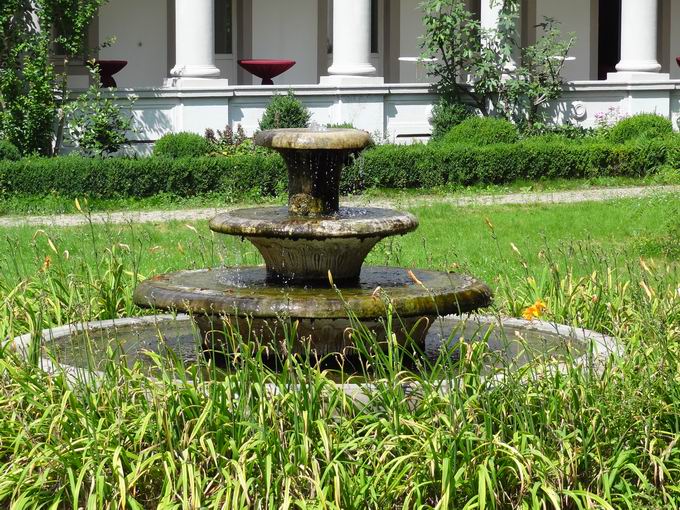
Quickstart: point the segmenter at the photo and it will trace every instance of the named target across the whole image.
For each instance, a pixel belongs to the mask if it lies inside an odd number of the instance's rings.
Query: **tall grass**
[[[353,399],[322,367],[291,357],[281,359],[275,372],[260,349],[241,344],[242,353],[233,360],[239,369],[221,378],[209,376],[216,368],[208,358],[205,369],[178,373],[159,358],[158,376],[151,380],[139,366],[130,368],[111,359],[99,379],[74,381],[63,374],[46,375],[6,345],[0,354],[0,506],[15,508],[449,508],[461,509],[502,508],[678,508],[680,501],[680,272],[676,264],[634,259],[621,265],[619,253],[577,244],[558,250],[547,247],[534,263],[518,248],[497,270],[495,313],[517,315],[538,298],[547,304],[546,318],[595,329],[618,337],[626,352],[603,365],[581,364],[567,358],[562,370],[551,370],[538,360],[518,370],[501,364],[489,375],[489,351],[482,342],[463,344],[457,363],[444,355],[425,370],[413,371],[412,352],[391,343],[386,351],[373,350],[375,338],[357,326],[356,336],[363,348],[374,353],[370,368],[373,389],[364,400]],[[126,245],[88,241],[96,255],[96,267],[79,256],[67,254],[45,233],[39,232],[30,250],[7,243],[17,254],[0,277],[0,322],[4,338],[58,324],[139,314],[130,297],[149,247],[143,240]],[[213,248],[207,243],[201,249],[210,259]],[[409,392],[417,382],[417,399]]]

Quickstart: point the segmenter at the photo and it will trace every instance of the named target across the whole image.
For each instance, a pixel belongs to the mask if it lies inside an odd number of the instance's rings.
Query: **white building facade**
[[[121,96],[133,93],[139,97],[134,107],[140,148],[168,132],[187,131],[201,132],[241,124],[247,132],[253,132],[272,94],[292,88],[310,110],[314,121],[320,124],[349,123],[390,140],[403,141],[427,138],[431,129],[428,120],[435,97],[431,92],[423,64],[418,61],[423,26],[419,0],[111,0],[101,8],[91,33],[92,42],[107,46],[99,50],[99,59],[126,60],[129,64],[115,76]],[[680,112],[680,68],[675,58],[680,55],[680,0],[521,0],[521,34],[524,45],[536,40],[536,25],[548,16],[561,22],[562,33],[576,32],[577,40],[562,74],[567,83],[563,99],[554,105],[554,121],[593,125],[598,113],[614,109],[624,116],[643,111],[665,115],[677,123]],[[296,65],[275,79],[275,86],[266,86],[237,64],[240,59],[291,59]],[[494,26],[497,0],[469,0],[469,6],[486,26]],[[87,75],[83,67],[71,80],[75,89],[87,86]]]

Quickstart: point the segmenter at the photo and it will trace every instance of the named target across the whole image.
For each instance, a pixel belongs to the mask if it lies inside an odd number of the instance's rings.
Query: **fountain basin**
[[[152,355],[158,354],[172,370],[187,370],[205,360],[200,337],[189,315],[154,315],[142,317],[74,324],[49,329],[42,331],[42,350],[39,362],[42,369],[51,373],[61,371],[74,378],[84,378],[103,370],[111,351],[118,361],[130,367],[137,363],[152,376],[157,367]],[[470,343],[486,342],[488,347],[484,362],[489,374],[494,377],[499,369],[509,368],[513,370],[532,362],[560,361],[568,356],[577,364],[591,367],[597,363],[600,368],[611,355],[623,355],[623,349],[614,338],[592,331],[548,322],[474,315],[466,318],[453,316],[438,319],[425,338],[425,353],[432,362],[445,351],[455,361],[460,352],[457,347],[463,341]],[[12,348],[24,356],[28,356],[31,334],[13,338]],[[343,384],[347,393],[361,395],[370,390],[370,380],[365,384]],[[450,383],[441,385],[442,391],[448,391]]]
[[[264,208],[242,209],[217,215],[210,223],[210,228],[215,232],[242,237],[249,240],[259,251],[263,257],[267,268],[267,278],[272,281],[290,284],[314,282],[318,285],[329,286],[329,271],[336,285],[358,282],[363,261],[374,246],[383,238],[396,235],[402,235],[417,229],[418,220],[411,214],[376,208],[341,208],[335,215],[319,217],[290,216],[286,207],[266,207]]]
[[[303,340],[292,347],[295,352],[302,352],[308,347],[320,354],[343,351],[354,346],[351,333],[358,321],[380,338],[384,337],[384,327],[381,322],[390,308],[395,317],[395,335],[400,343],[409,339],[421,345],[432,321],[438,316],[468,312],[490,304],[493,295],[486,284],[466,275],[386,267],[364,267],[355,287],[341,289],[325,287],[282,286],[268,282],[266,270],[263,266],[177,272],[152,278],[141,283],[135,291],[134,301],[142,307],[190,313],[194,316],[207,342],[223,342],[227,332],[237,329],[246,341],[267,343],[278,349],[286,342],[286,326],[297,324],[297,337]]]

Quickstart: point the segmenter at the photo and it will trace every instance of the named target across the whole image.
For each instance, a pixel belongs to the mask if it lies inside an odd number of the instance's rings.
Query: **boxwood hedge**
[[[680,166],[680,141],[675,137],[662,140],[652,140],[626,144],[615,144],[604,141],[585,142],[560,140],[550,142],[527,140],[519,143],[476,146],[457,144],[425,144],[406,146],[384,145],[366,151],[345,175],[347,188],[373,187],[402,188],[428,187],[449,184],[471,185],[476,184],[500,184],[518,179],[571,178],[581,178],[599,176],[642,176],[652,173],[662,165]]]
[[[606,141],[528,140],[519,143],[476,146],[442,143],[376,146],[364,152],[344,173],[342,186],[344,191],[354,191],[369,187],[402,188],[429,187],[450,184],[499,184],[517,179],[576,178],[599,176],[642,176],[652,173],[662,165],[680,166],[680,140],[676,135],[664,139],[640,140],[625,144],[615,144]],[[228,194],[235,197],[255,194],[265,196],[284,191],[287,181],[285,167],[279,155],[252,154],[224,157],[127,159],[121,158],[93,159],[77,157],[29,158],[18,161],[0,161],[0,195],[40,195],[54,194],[71,198],[87,196],[101,198],[146,197],[161,193],[190,196],[212,193]]]
[[[241,155],[229,157],[210,157],[173,159],[152,157],[140,159],[115,158],[95,159],[77,157],[41,158],[24,159],[17,162],[0,162],[0,194],[41,195],[54,194],[73,198],[87,196],[101,198],[146,197],[161,193],[190,196],[212,193],[227,193],[237,196],[253,193],[269,195],[277,192],[285,178],[285,168],[280,156]]]

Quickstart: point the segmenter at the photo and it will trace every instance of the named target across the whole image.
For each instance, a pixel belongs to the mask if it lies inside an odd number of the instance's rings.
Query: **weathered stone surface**
[[[467,312],[491,304],[491,291],[486,284],[469,276],[458,274],[388,267],[369,266],[362,269],[361,278],[354,287],[340,289],[303,286],[285,286],[267,283],[265,267],[222,268],[209,270],[184,271],[154,277],[141,283],[135,291],[135,302],[146,307],[205,314],[220,314],[267,318],[279,317],[345,319],[351,314],[358,319],[374,319],[386,315],[387,303],[391,304],[393,312],[400,317],[433,316]]]
[[[209,226],[215,232],[244,237],[258,237],[321,240],[335,238],[362,238],[385,237],[393,235],[403,235],[418,228],[418,219],[413,214],[386,209],[372,208],[342,208],[335,214],[313,218],[290,216],[285,207],[263,207],[259,208],[240,209],[220,214],[211,220]]]
[[[322,131],[294,129],[260,132],[255,143],[280,151],[286,163],[289,177],[289,208],[258,208],[238,210],[216,216],[209,225],[213,231],[249,239],[262,254],[267,267],[185,271],[156,277],[141,283],[136,290],[134,300],[138,305],[161,310],[185,311],[193,315],[206,341],[226,342],[234,336],[225,332],[237,330],[250,342],[261,343],[285,350],[286,328],[294,328],[298,339],[293,350],[309,348],[321,355],[353,347],[356,330],[370,330],[380,342],[390,340],[385,334],[383,320],[391,311],[395,318],[393,332],[398,342],[412,341],[421,345],[433,319],[446,314],[468,312],[491,304],[491,290],[483,283],[467,276],[438,272],[381,267],[362,267],[364,259],[376,243],[388,236],[404,234],[416,229],[419,223],[411,214],[375,208],[339,208],[339,186],[341,170],[353,152],[358,152],[370,143],[370,136],[363,131],[335,129]]]
[[[385,237],[404,234],[417,229],[418,221],[413,215],[384,209],[364,208],[344,208],[334,215],[321,217],[308,217],[290,216],[286,208],[276,208],[268,207],[233,211],[219,215],[211,221],[210,228],[217,232],[244,237],[254,244],[264,258],[269,279],[287,284],[305,282],[328,287],[328,272],[332,274],[337,284],[347,285],[358,280],[363,261],[375,244]]]
[[[361,150],[370,144],[370,136],[367,132],[351,129],[331,129],[320,131],[305,129],[283,129],[259,132],[256,136],[255,143],[278,151],[285,161],[288,171],[288,189],[289,197],[288,208],[291,215],[310,217],[329,215],[337,212],[339,205],[339,187],[342,168],[347,165],[352,154]]]
[[[353,129],[334,128],[321,130],[291,128],[262,131],[255,135],[255,144],[274,149],[291,149],[314,150],[324,149],[329,150],[360,150],[365,148],[372,142],[369,132]]]
[[[278,285],[267,283],[265,267],[244,267],[179,272],[152,278],[141,283],[135,293],[134,301],[142,307],[187,312],[194,316],[206,342],[224,343],[231,336],[225,332],[238,331],[246,341],[282,348],[286,341],[285,329],[295,323],[297,336],[305,341],[296,342],[296,353],[309,342],[310,348],[320,355],[340,351],[355,346],[350,334],[360,325],[374,334],[379,343],[385,340],[385,329],[380,320],[387,315],[389,306],[394,314],[393,329],[398,342],[412,341],[421,345],[430,326],[438,315],[464,313],[491,304],[491,291],[484,283],[465,275],[384,267],[365,267],[356,286],[344,289]]]

